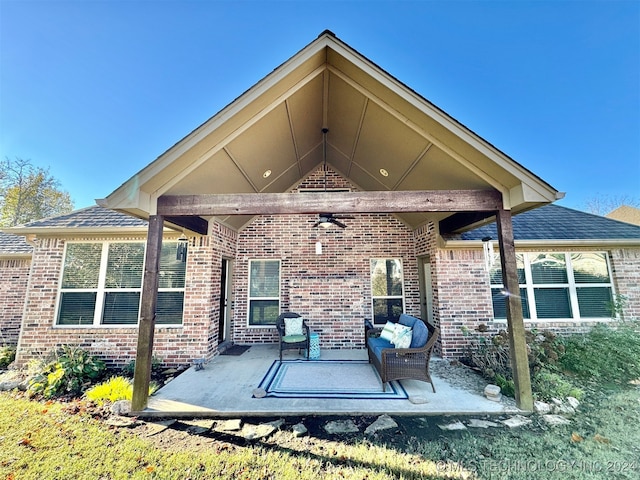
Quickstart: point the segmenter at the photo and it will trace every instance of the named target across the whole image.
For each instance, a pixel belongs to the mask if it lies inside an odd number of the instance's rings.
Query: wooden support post
[[[511,363],[515,386],[515,397],[518,408],[527,411],[533,411],[533,400],[525,334],[524,321],[522,311],[522,303],[520,295],[511,212],[507,210],[499,209],[496,216],[503,282],[506,292],[506,313],[507,317]]]
[[[138,412],[146,409],[150,383],[157,297],[161,248],[164,218],[158,215],[151,215],[149,220],[145,262],[145,268],[142,287],[140,317],[138,327],[138,338],[134,377],[132,404],[132,411]]]

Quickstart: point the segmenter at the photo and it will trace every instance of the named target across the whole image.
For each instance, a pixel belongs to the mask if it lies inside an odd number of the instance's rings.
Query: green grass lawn
[[[400,426],[397,431],[369,440],[362,433],[344,437],[321,438],[312,434],[298,440],[286,428],[262,441],[233,443],[212,433],[163,446],[153,439],[141,436],[135,429],[110,428],[89,413],[65,403],[32,401],[15,394],[0,393],[0,479],[234,479],[315,479],[319,478],[378,479],[480,478],[485,479],[635,479],[640,477],[640,390],[634,388],[589,394],[569,426],[544,427],[538,416],[533,416],[533,425],[512,430],[505,428],[442,433],[436,426],[443,418],[420,420],[409,417],[395,417]]]

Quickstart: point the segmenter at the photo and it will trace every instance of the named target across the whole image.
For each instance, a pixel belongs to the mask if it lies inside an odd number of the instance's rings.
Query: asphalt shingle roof
[[[119,212],[96,205],[65,214],[34,221],[26,224],[22,227],[31,228],[108,228],[119,227],[123,228],[140,227],[146,227],[149,222]]]
[[[638,226],[596,215],[571,209],[557,205],[550,204],[513,216],[514,240],[587,240],[640,239],[640,226]],[[484,237],[490,237],[497,240],[497,228],[495,222],[461,234],[461,240],[480,240]]]
[[[13,255],[18,254],[28,254],[32,253],[33,247],[27,243],[25,237],[9,233],[0,232],[0,255],[5,254]]]

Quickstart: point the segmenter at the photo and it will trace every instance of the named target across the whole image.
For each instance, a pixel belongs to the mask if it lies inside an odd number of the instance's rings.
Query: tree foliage
[[[6,158],[0,161],[0,227],[10,227],[27,223],[35,220],[69,212],[73,210],[74,206],[69,193],[61,189],[59,181],[51,175],[48,168],[46,169],[32,165],[31,161],[19,158],[13,160]]]
[[[626,195],[599,195],[591,198],[586,201],[585,210],[590,213],[602,216],[606,215],[619,207],[626,205],[635,208],[640,208],[640,198],[638,198]]]

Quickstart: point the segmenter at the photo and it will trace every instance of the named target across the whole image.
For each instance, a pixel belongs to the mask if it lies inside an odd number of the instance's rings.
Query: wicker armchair
[[[415,379],[431,383],[434,394],[436,391],[429,372],[429,364],[432,352],[440,332],[439,328],[432,326],[428,322],[424,322],[430,334],[424,347],[414,348],[383,348],[380,352],[380,356],[376,355],[372,343],[369,339],[379,337],[382,328],[371,328],[366,331],[366,340],[369,362],[373,364],[381,377],[383,390],[384,391],[387,383],[393,380],[408,379]]]
[[[302,335],[286,335],[285,318],[296,318],[301,316],[299,314],[291,312],[286,312],[279,316],[276,321],[276,327],[279,337],[279,347],[280,361],[282,361],[282,353],[284,350],[297,349],[305,349],[307,358],[309,358],[310,344],[310,330],[305,321],[302,322]]]

